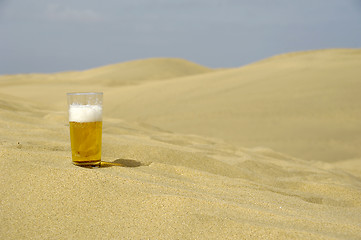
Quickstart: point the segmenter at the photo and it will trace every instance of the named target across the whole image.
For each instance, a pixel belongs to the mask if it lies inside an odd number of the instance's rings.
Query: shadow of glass
[[[101,162],[100,166],[101,168],[106,167],[111,167],[115,166],[122,167],[131,167],[131,168],[143,166],[147,166],[150,164],[145,164],[135,160],[129,159],[123,159],[119,158],[121,159],[117,159],[112,162],[102,161]]]

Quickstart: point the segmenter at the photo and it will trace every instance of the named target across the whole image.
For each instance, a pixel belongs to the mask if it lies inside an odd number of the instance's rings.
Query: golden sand
[[[0,239],[361,239],[361,108],[361,49],[338,49],[285,54],[239,68],[213,70],[179,59],[150,59],[112,65],[80,72],[49,74],[29,74],[0,76],[0,180],[1,184]],[[65,93],[78,91],[104,91],[103,144],[103,163],[101,168],[88,169],[72,165]]]

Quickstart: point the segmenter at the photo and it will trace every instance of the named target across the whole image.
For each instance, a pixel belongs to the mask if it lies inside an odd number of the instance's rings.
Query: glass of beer
[[[100,166],[101,162],[102,129],[102,103],[103,93],[93,92],[91,93],[67,93],[68,105],[69,118],[72,159],[73,164],[86,167],[91,167]]]

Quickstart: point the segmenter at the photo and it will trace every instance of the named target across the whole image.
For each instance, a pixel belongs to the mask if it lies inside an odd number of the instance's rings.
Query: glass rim
[[[103,92],[70,92],[72,93],[67,93],[68,97],[70,95],[103,95]]]

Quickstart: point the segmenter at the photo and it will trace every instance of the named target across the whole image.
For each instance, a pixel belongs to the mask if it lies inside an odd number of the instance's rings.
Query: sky
[[[361,0],[151,0],[0,0],[0,74],[33,73],[46,73],[87,69],[120,62],[156,57],[171,57],[182,58],[212,68],[238,67],[276,55],[289,52],[330,48],[361,48]]]

